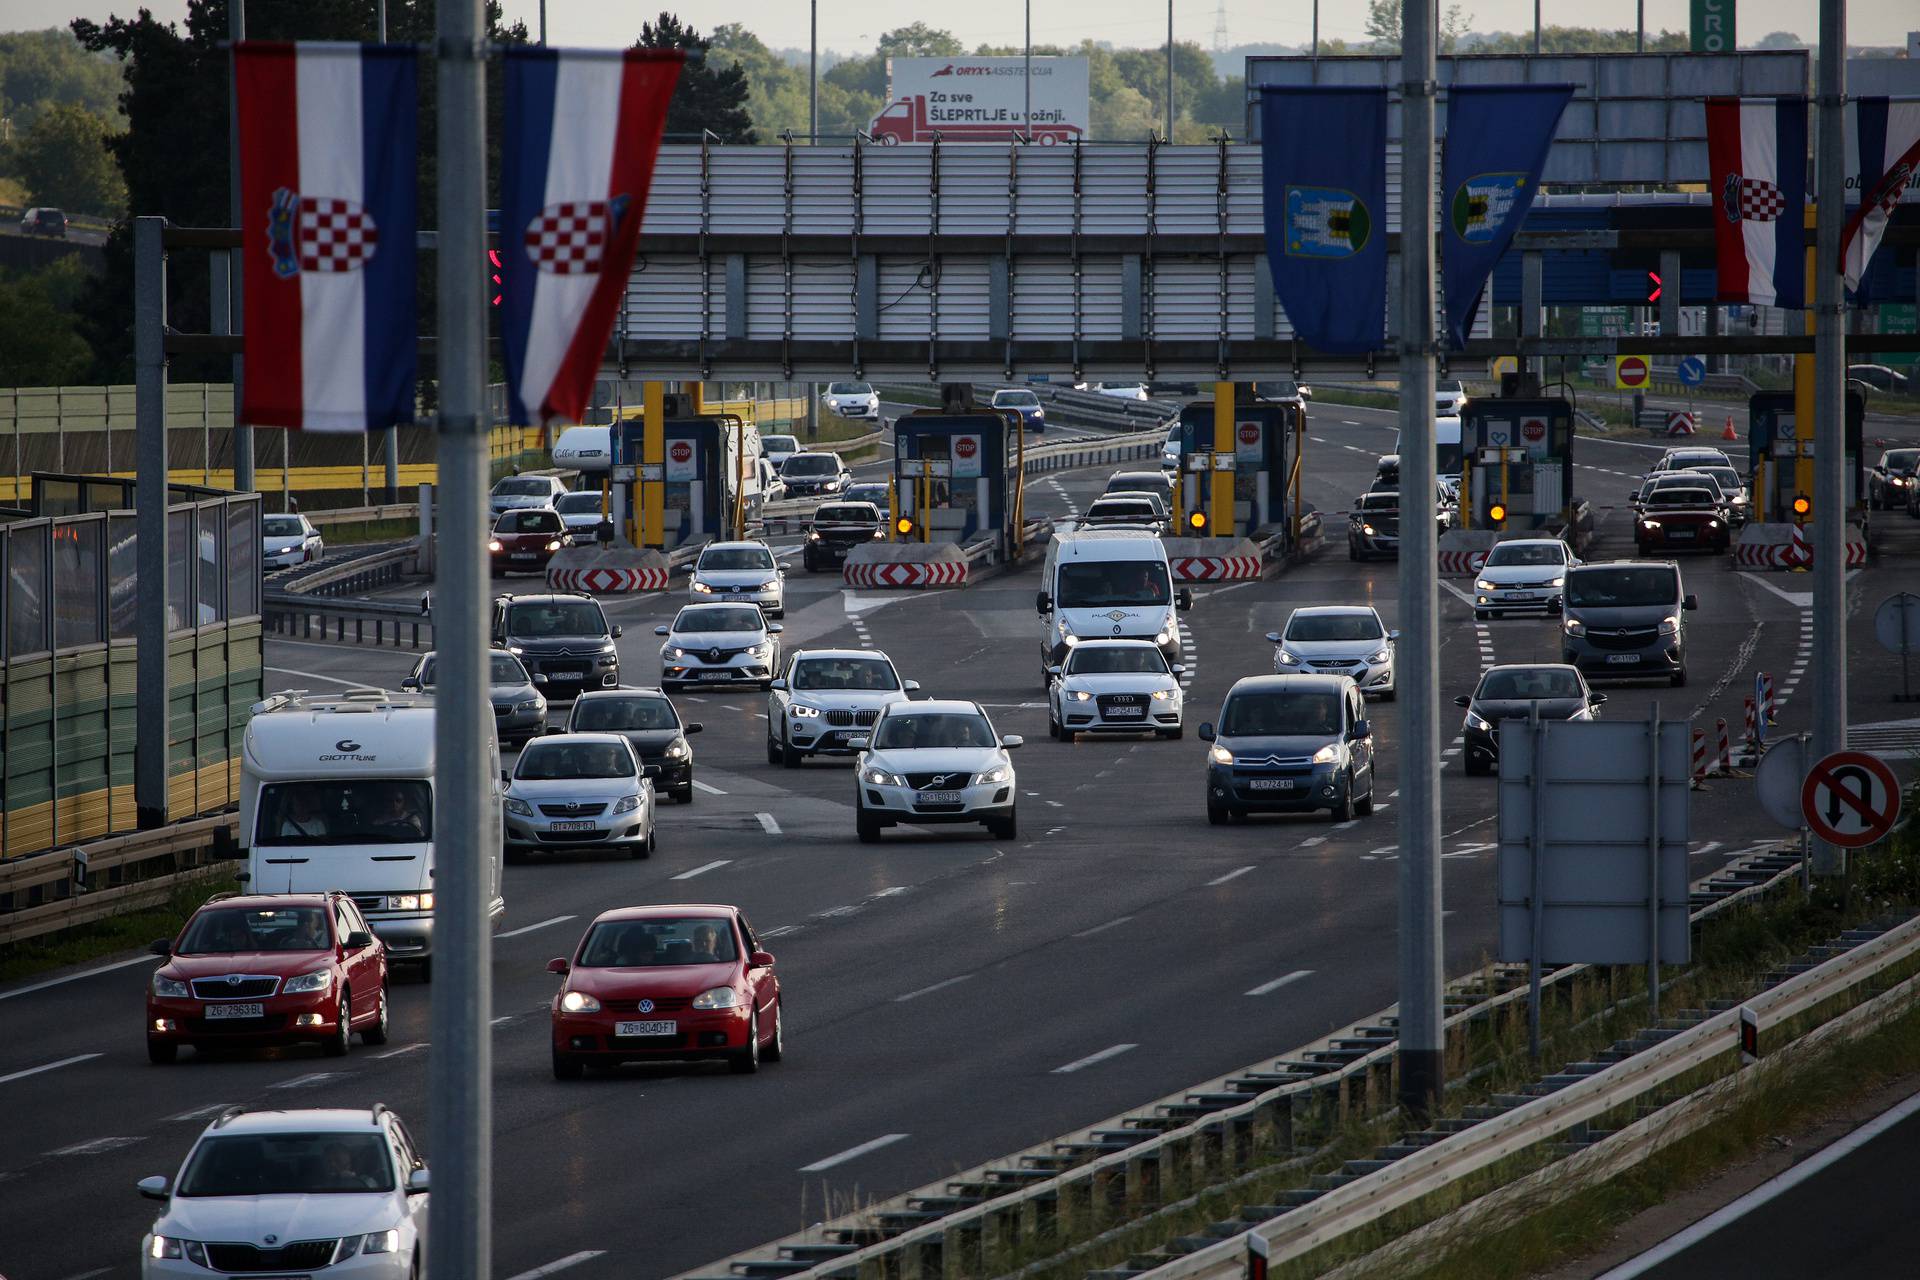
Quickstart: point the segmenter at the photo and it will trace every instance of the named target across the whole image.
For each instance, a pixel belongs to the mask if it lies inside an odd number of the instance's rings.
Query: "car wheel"
[[[863,807],[856,810],[856,830],[859,841],[863,843],[877,843],[880,839],[881,828],[878,819],[870,816]]]
[[[1048,731],[1050,737],[1056,740],[1060,739],[1062,735],[1060,723],[1054,715],[1050,705],[1049,710]]]
[[[1348,549],[1348,553],[1350,561],[1355,562],[1359,562],[1361,558],[1357,548],[1353,543],[1349,542]]]
[[[650,826],[645,840],[634,847],[631,856],[635,859],[646,859],[651,857],[655,850],[657,843],[657,828]]]
[[[988,832],[996,839],[1009,841],[1017,839],[1017,811],[1010,811],[1005,819],[990,819],[986,824]]]
[[[1355,804],[1355,813],[1360,816],[1370,816],[1374,810],[1374,799],[1371,784],[1369,790],[1361,801]]]
[[[1468,776],[1484,776],[1490,772],[1490,765],[1482,762],[1472,755],[1464,757],[1463,765],[1465,772]]]
[[[338,1057],[346,1055],[350,1049],[351,1033],[350,1004],[350,992],[343,987],[337,1010],[337,1030],[325,1043],[323,1047],[327,1057]]]
[[[801,765],[803,757],[801,752],[794,748],[791,743],[783,739],[780,745],[780,762],[784,768],[791,769],[797,768]]]
[[[767,757],[769,765],[780,765],[782,761],[782,752],[780,744],[769,734],[767,741]]]
[[[751,1074],[758,1071],[761,1060],[757,1012],[750,1016],[749,1031],[745,1048],[729,1059],[729,1067],[734,1074]]]
[[[1352,779],[1350,773],[1347,780],[1346,793],[1339,802],[1331,811],[1331,820],[1336,823],[1344,823],[1353,820]]]
[[[1672,687],[1684,687],[1687,683],[1687,674],[1686,670],[1683,666],[1671,674],[1670,683]]]
[[[552,1054],[552,1071],[556,1080],[567,1081],[579,1080],[583,1074],[583,1065],[579,1059],[555,1050]]]
[[[502,855],[505,865],[519,865],[525,861],[524,849],[509,843],[503,843]]]
[[[1489,620],[1491,615],[1488,611],[1480,609],[1475,609],[1474,616],[1476,621],[1485,621]]]
[[[1379,694],[1379,700],[1383,702],[1392,702],[1396,701],[1397,695],[1397,688],[1393,687],[1389,687]]]
[[[684,787],[675,790],[673,794],[676,803],[683,805],[688,805],[694,802],[694,787],[690,780]]]
[[[772,680],[769,679],[756,682],[761,692],[767,692],[771,690]]]
[[[783,1000],[777,1000],[775,1008],[775,1022],[771,1039],[762,1051],[763,1061],[771,1063],[780,1062],[784,1060]]]
[[[419,962],[418,967],[419,980],[423,983],[431,983],[433,975],[433,960],[429,957]]]
[[[360,1034],[363,1045],[379,1046],[388,1043],[390,1031],[390,1012],[387,983],[383,981],[378,993],[376,1019],[372,1025],[363,1029]]]
[[[1181,740],[1184,736],[1184,725],[1170,729],[1159,731],[1159,736],[1166,740]]]
[[[1229,810],[1223,806],[1209,802],[1207,809],[1208,820],[1210,825],[1226,825],[1229,820]]]
[[[175,1042],[154,1040],[150,1038],[146,1042],[148,1060],[154,1065],[164,1065],[174,1063],[178,1055],[178,1046]]]

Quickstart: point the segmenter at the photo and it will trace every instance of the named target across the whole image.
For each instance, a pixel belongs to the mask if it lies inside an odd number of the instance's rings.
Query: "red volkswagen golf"
[[[146,1004],[146,1041],[151,1062],[174,1062],[180,1045],[253,1047],[317,1041],[332,1056],[346,1053],[355,1030],[367,1045],[386,1043],[389,1024],[386,951],[350,898],[340,892],[275,895],[218,895],[199,908],[174,941],[156,940],[151,950],[166,958],[150,979]]]
[[[604,912],[591,923],[571,959],[554,958],[547,969],[565,979],[552,1004],[552,1055],[554,1076],[562,1080],[579,1078],[584,1066],[645,1060],[724,1058],[735,1072],[754,1072],[762,1061],[775,1062],[783,1058],[782,998],[773,955],[764,952],[745,915],[732,906],[696,904],[621,908]]]

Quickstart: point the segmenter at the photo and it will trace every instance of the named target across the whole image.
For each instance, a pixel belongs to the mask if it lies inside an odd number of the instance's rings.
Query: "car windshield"
[[[265,537],[300,537],[305,533],[300,516],[269,515],[263,518],[263,532]]]
[[[384,1133],[370,1127],[368,1131],[214,1135],[198,1143],[173,1193],[188,1198],[286,1195],[391,1193],[395,1188],[393,1165]]]
[[[1157,519],[1157,509],[1148,501],[1108,501],[1102,500],[1090,505],[1085,518],[1090,521],[1106,519],[1137,522],[1149,522]]]
[[[1107,646],[1083,646],[1070,650],[1065,670],[1068,675],[1121,674],[1168,674],[1168,666],[1157,647],[1149,645]]]
[[[1223,710],[1219,733],[1223,736],[1330,736],[1341,732],[1340,694],[1330,690],[1275,690],[1243,693],[1232,696]]]
[[[846,496],[859,501],[872,503],[877,509],[884,511],[888,504],[888,490],[885,484],[853,485],[846,490]]]
[[[797,437],[789,435],[768,435],[762,437],[762,453],[793,453],[798,451],[799,445]]]
[[[812,658],[797,661],[790,684],[795,691],[831,690],[888,691],[899,688],[899,682],[890,662],[877,659],[846,658]]]
[[[1037,407],[1039,403],[1037,395],[1029,391],[1003,391],[995,394],[992,404],[996,407],[1014,407],[1018,408]]]
[[[871,394],[872,390],[871,386],[863,382],[841,382],[829,384],[828,395],[843,396],[864,395]]]
[[[875,507],[865,504],[823,506],[816,510],[814,518],[816,523],[833,523],[878,524],[881,518],[879,511]]]
[[[1886,468],[1890,471],[1904,474],[1913,472],[1920,463],[1920,449],[1890,450],[1886,456]]]
[[[1578,570],[1567,577],[1565,592],[1567,606],[1618,607],[1673,605],[1679,601],[1680,593],[1677,575],[1671,567],[1650,566],[1619,566]]]
[[[998,745],[987,719],[981,716],[956,713],[933,713],[915,712],[884,717],[876,730],[873,746],[880,750],[990,748]]]
[[[661,697],[594,697],[590,695],[577,701],[568,727],[571,732],[617,732],[633,730],[670,730],[680,726],[677,714],[668,699]]]
[[[303,781],[270,784],[261,788],[254,840],[259,845],[306,845],[419,843],[431,839],[433,807],[430,783],[422,779]]]
[[[1459,380],[1440,380],[1436,386],[1437,394],[1451,395],[1464,394],[1464,384]]]
[[[1261,382],[1256,384],[1256,395],[1266,399],[1290,399],[1298,396],[1298,383],[1287,380]]]
[[[697,570],[747,570],[775,568],[775,562],[769,550],[764,547],[710,548],[702,553],[697,564]]]
[[[602,510],[602,498],[600,494],[590,491],[580,491],[562,495],[556,500],[555,507],[561,514],[599,514]]]
[[[494,493],[504,496],[528,496],[549,494],[552,485],[543,480],[510,478],[501,481],[495,488]]]
[[[592,779],[632,777],[636,772],[631,752],[624,742],[570,742],[555,740],[534,743],[522,752],[514,773],[516,780],[543,780]]]
[[[1165,605],[1171,598],[1169,574],[1165,560],[1095,561],[1059,564],[1056,605],[1062,609],[1091,608],[1112,605]]]
[[[1555,543],[1512,543],[1496,545],[1489,554],[1486,563],[1488,567],[1559,565],[1564,564],[1566,559],[1564,544]]]
[[[593,925],[581,947],[578,965],[584,968],[616,968],[655,967],[733,962],[738,958],[733,929],[726,918],[690,917],[684,918],[598,921]]]
[[[496,526],[496,533],[517,534],[529,534],[558,532],[564,527],[557,511],[542,509],[507,512],[501,516]]]
[[[496,652],[489,655],[489,680],[492,685],[524,685],[530,682],[527,674],[519,659],[509,654]],[[419,682],[424,689],[435,686],[437,674],[437,657],[429,656],[424,661],[419,674]]]
[[[1741,482],[1737,471],[1731,467],[1707,467],[1699,469],[1714,480],[1723,493],[1733,493],[1741,487]]]
[[[1157,473],[1135,472],[1120,472],[1111,477],[1104,491],[1107,494],[1135,491],[1153,493],[1155,486],[1163,493],[1168,490],[1169,482],[1167,478]]]
[[[1101,382],[1101,389],[1108,390],[1132,391],[1143,389],[1145,383],[1139,382]]]
[[[764,618],[758,606],[713,605],[686,607],[677,616],[670,630],[677,633],[739,632],[759,632],[765,627]]]
[[[597,604],[589,601],[567,601],[542,604],[527,604],[511,606],[508,611],[507,630],[510,637],[531,638],[553,636],[603,636],[608,634],[608,628],[603,614]]]
[[[1329,642],[1380,639],[1384,633],[1377,616],[1369,612],[1346,614],[1295,614],[1290,621],[1284,637],[1289,640],[1307,642]]]
[[[1362,510],[1371,511],[1398,511],[1399,498],[1397,492],[1383,492],[1363,494],[1360,505]]]
[[[245,952],[314,951],[328,950],[333,944],[328,924],[328,910],[316,906],[260,910],[234,907],[203,910],[195,916],[173,948],[174,954],[229,954]]]
[[[837,473],[840,465],[838,456],[827,454],[795,454],[783,464],[782,475],[799,477],[828,475]]]
[[[1647,505],[1651,507],[1686,508],[1713,505],[1714,497],[1711,492],[1703,488],[1675,487],[1663,487],[1650,495]]]
[[[1503,669],[1490,670],[1484,677],[1475,695],[1476,699],[1493,701],[1551,699],[1576,699],[1582,696],[1580,679],[1573,670],[1562,667]]]

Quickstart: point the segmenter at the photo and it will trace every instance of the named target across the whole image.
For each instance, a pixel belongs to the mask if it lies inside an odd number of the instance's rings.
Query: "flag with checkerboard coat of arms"
[[[505,121],[500,228],[501,318],[513,423],[578,422],[586,411],[636,251],[667,110],[684,58],[675,50],[592,51],[515,48],[505,54]]]

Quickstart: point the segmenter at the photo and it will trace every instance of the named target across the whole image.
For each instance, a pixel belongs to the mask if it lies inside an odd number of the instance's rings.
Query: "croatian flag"
[[[1849,170],[1858,174],[1861,203],[1843,231],[1841,268],[1848,289],[1858,291],[1866,269],[1884,234],[1888,221],[1912,184],[1920,161],[1920,102],[1865,98],[1853,103],[1852,141],[1858,160]]]
[[[248,41],[234,47],[240,171],[245,376],[240,421],[249,424],[327,431],[363,431],[414,421],[416,361],[417,54],[413,47]]]
[[[1709,187],[1718,260],[1717,301],[1805,308],[1804,218],[1808,145],[1806,99],[1794,97],[1766,99],[1712,98],[1706,104],[1710,176]]]
[[[507,51],[500,242],[504,341],[512,422],[524,425],[554,421],[578,422],[587,409],[636,249],[667,110],[684,59],[678,50],[568,51],[534,48]]]

